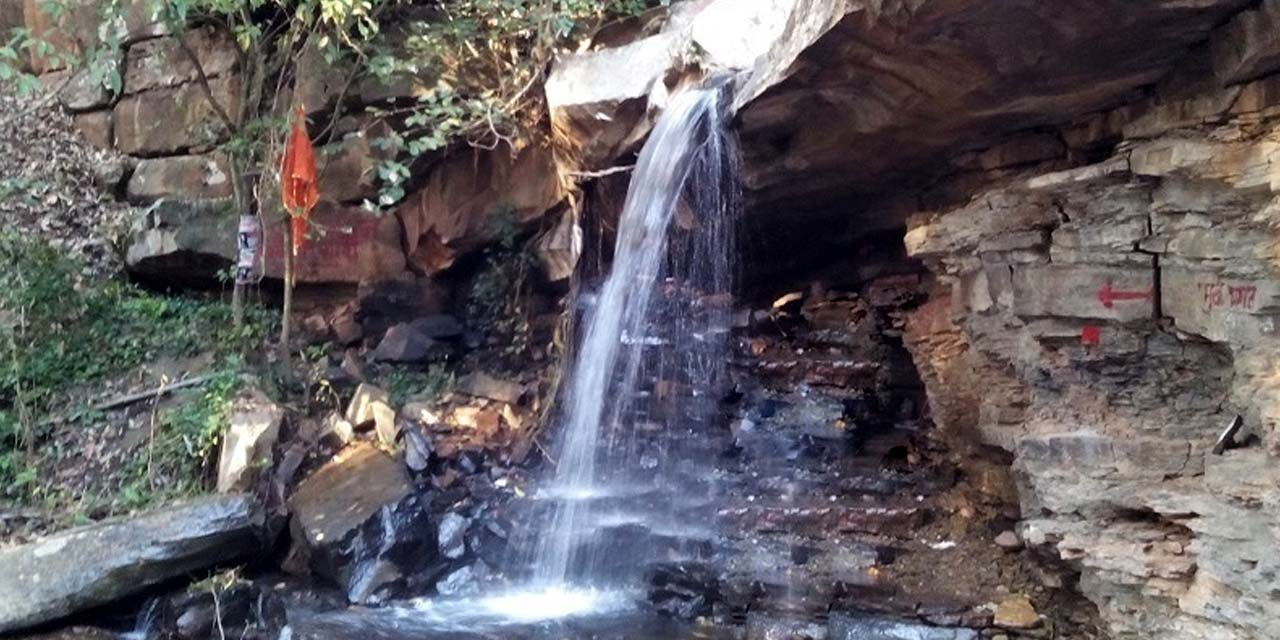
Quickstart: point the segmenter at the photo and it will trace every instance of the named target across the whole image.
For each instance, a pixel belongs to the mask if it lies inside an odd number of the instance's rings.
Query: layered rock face
[[[1276,403],[1276,232],[1280,115],[1276,77],[1230,86],[1244,60],[1267,60],[1263,51],[1241,51],[1235,39],[1212,46],[1217,76],[1209,72],[1209,55],[1192,56],[1146,100],[1092,116],[1051,136],[1066,143],[1055,157],[1014,168],[985,166],[955,175],[950,188],[986,182],[966,203],[912,215],[905,241],[910,254],[923,259],[949,287],[932,304],[949,301],[950,311],[918,318],[909,336],[934,401],[960,410],[940,416],[953,428],[1015,453],[1026,536],[1081,569],[1080,590],[1097,604],[1117,638],[1271,638],[1280,634],[1280,600],[1276,593],[1280,484],[1275,457],[1280,451]],[[1102,137],[1121,140],[1101,163],[1075,166]],[[1244,428],[1217,454],[1215,443],[1238,414]],[[1265,6],[1223,27],[1228,34],[1271,10]],[[1037,134],[1018,136],[992,150],[1016,148]]]
[[[1027,539],[1052,548],[1083,569],[1082,588],[1106,614],[1117,637],[1269,637],[1280,634],[1280,599],[1275,598],[1276,567],[1277,481],[1275,287],[1275,130],[1270,109],[1251,98],[1202,117],[1222,120],[1121,142],[1114,156],[1100,164],[1006,180],[957,208],[915,217],[908,235],[908,251],[926,260],[949,283],[955,332],[932,330],[956,340],[954,352],[935,350],[925,337],[916,352],[920,360],[951,375],[1004,381],[969,406],[978,438],[1016,453]],[[1213,445],[1237,414],[1243,417],[1242,448],[1215,455]],[[1229,91],[1262,96],[1267,83]],[[1161,127],[1140,115],[1128,128]]]

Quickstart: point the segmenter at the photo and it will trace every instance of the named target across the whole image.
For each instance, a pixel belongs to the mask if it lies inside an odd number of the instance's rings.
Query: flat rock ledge
[[[262,516],[254,500],[247,496],[237,495],[204,498],[127,519],[116,519],[56,534],[21,546],[0,550],[0,635],[45,623],[140,592],[157,583],[253,553],[261,547]]]

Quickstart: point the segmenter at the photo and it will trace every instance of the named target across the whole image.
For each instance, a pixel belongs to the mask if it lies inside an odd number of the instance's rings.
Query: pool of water
[[[672,620],[654,613],[641,604],[642,594],[635,592],[553,588],[541,590],[517,590],[466,597],[411,600],[376,609],[355,607],[339,611],[309,613],[291,610],[288,630],[281,635],[282,640],[336,640],[340,638],[431,639],[459,639],[545,640],[575,638],[645,640],[720,639],[728,636],[709,627]]]

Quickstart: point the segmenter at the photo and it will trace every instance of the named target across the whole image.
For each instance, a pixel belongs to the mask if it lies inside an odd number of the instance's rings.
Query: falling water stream
[[[605,528],[628,523],[666,531],[691,526],[675,513],[676,499],[688,499],[713,468],[709,457],[685,446],[689,433],[703,426],[723,369],[728,323],[733,229],[737,200],[732,142],[722,122],[723,90],[701,89],[679,93],[662,115],[639,157],[619,222],[613,266],[585,320],[585,331],[568,379],[554,477],[543,491],[554,501],[554,515],[537,544],[536,584],[606,586],[634,577],[613,561],[615,552],[627,553],[637,566],[643,562],[635,548],[613,549]]]

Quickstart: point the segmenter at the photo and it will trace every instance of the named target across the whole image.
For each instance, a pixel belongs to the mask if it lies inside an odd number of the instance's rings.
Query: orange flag
[[[296,255],[304,240],[308,226],[307,217],[319,199],[315,155],[312,145],[306,130],[305,113],[301,105],[295,109],[295,116],[291,132],[286,144],[281,171],[282,195],[285,208],[290,217],[293,230],[293,250]]]

